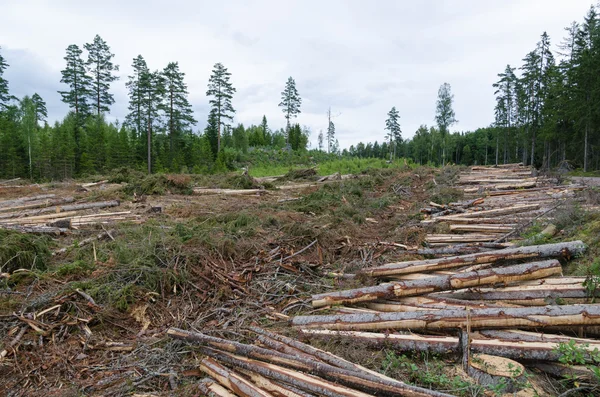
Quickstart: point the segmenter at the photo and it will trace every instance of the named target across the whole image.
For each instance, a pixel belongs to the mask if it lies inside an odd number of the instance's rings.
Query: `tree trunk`
[[[274,381],[254,372],[243,369],[239,371],[248,377],[248,378],[262,389],[268,392],[271,392],[274,396],[283,397],[317,397],[313,394],[309,393],[303,391],[299,389],[281,382]]]
[[[588,172],[588,136],[589,126],[589,122],[586,122],[585,130],[584,145],[584,172]]]
[[[382,266],[364,269],[361,273],[374,277],[378,277],[401,274],[433,271],[485,263],[493,263],[504,260],[531,259],[553,257],[569,257],[576,256],[585,252],[587,248],[583,242],[579,241],[523,247],[510,248],[489,252],[478,253],[467,255],[425,260],[409,261],[387,264]]]
[[[295,327],[340,330],[398,330],[419,329],[436,330],[465,328],[468,322],[472,328],[541,328],[553,326],[561,326],[574,327],[580,325],[600,325],[600,305],[590,304],[586,305],[578,305],[512,308],[492,308],[465,310],[461,309],[389,313],[371,313],[313,316],[296,316],[290,322]]]
[[[18,212],[12,213],[1,214],[0,219],[7,219],[33,216],[41,214],[50,213],[57,213],[71,211],[75,211],[94,208],[98,209],[102,208],[115,207],[120,205],[120,203],[117,199],[112,201],[97,202],[65,205],[60,205],[49,207]]]
[[[151,153],[152,143],[152,134],[151,119],[152,118],[148,117],[147,139],[147,168],[148,174],[152,173]]]
[[[481,270],[445,276],[441,276],[401,282],[387,283],[379,285],[315,295],[311,298],[313,307],[320,307],[337,304],[349,304],[372,301],[379,299],[387,299],[406,296],[415,296],[438,291],[444,291],[500,283],[505,283],[542,278],[563,273],[561,266],[557,260],[551,260],[540,262],[536,262],[502,268]]]
[[[391,394],[411,396],[447,396],[443,394],[412,386],[396,380],[388,380],[367,373],[348,370],[327,364],[315,362],[315,360],[307,360],[301,357],[285,354],[251,345],[247,345],[209,336],[203,334],[190,332],[174,328],[170,328],[166,333],[171,337],[210,346],[212,348],[201,348],[202,352],[211,357],[248,370],[273,378],[268,372],[260,372],[258,368],[272,368],[272,365],[233,356],[227,352],[245,356],[249,358],[285,366],[301,371],[310,372],[331,380],[345,384],[351,387],[356,387],[369,392],[382,392]],[[306,388],[298,384],[289,383],[306,391]],[[355,391],[355,395],[364,395]],[[219,348],[222,352],[214,350]]]

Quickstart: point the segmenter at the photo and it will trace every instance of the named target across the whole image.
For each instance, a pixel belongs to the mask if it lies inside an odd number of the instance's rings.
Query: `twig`
[[[544,212],[536,216],[527,222],[515,228],[515,229],[508,233],[493,241],[495,243],[500,243],[504,241],[509,237],[518,232],[524,228],[528,226],[541,217],[556,209],[558,207],[564,203],[564,201],[562,201],[557,204],[551,208]]]
[[[281,260],[281,262],[283,262],[296,256],[304,252],[310,248],[315,244],[316,244],[318,240],[316,238],[314,241],[309,244],[309,245],[293,254],[286,257]]]

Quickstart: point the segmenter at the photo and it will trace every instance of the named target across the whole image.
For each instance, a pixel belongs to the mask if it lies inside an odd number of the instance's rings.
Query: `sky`
[[[122,121],[127,113],[128,98],[125,83],[134,57],[141,53],[151,69],[163,69],[169,62],[176,61],[184,72],[199,130],[205,126],[209,108],[206,88],[213,65],[220,61],[232,73],[231,82],[237,90],[232,102],[236,111],[234,123],[259,124],[265,114],[272,129],[285,127],[285,117],[278,106],[287,77],[293,76],[303,103],[297,121],[311,129],[311,144],[315,147],[319,131],[327,128],[327,110],[330,106],[341,148],[358,143],[384,139],[387,114],[393,105],[398,109],[404,138],[410,138],[421,124],[433,125],[438,88],[447,81],[452,87],[457,123],[451,131],[469,131],[493,123],[495,101],[493,84],[507,65],[520,66],[522,58],[534,48],[543,32],[547,31],[555,48],[565,35],[564,29],[574,21],[580,22],[592,4],[589,0],[412,0],[285,0],[171,1],[145,0],[106,0],[99,2],[75,0],[0,0],[0,50],[10,67],[4,72],[12,94],[20,98],[37,92],[47,102],[50,122],[62,119],[68,111],[57,92],[66,88],[60,82],[66,48],[71,44],[82,46],[99,34],[111,48],[121,79],[110,86],[116,100],[107,118]]]

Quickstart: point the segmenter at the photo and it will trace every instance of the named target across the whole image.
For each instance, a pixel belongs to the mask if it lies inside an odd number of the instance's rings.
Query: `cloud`
[[[111,47],[122,78],[111,86],[116,101],[108,118],[122,120],[127,112],[127,91],[124,85],[134,57],[142,53],[151,69],[163,69],[170,61],[178,61],[186,79],[199,130],[204,128],[209,109],[206,88],[213,65],[221,61],[232,73],[231,81],[237,89],[233,102],[237,122],[258,124],[264,114],[273,129],[285,126],[285,119],[278,105],[287,77],[293,76],[303,100],[302,111],[297,120],[300,124],[309,126],[313,132],[311,139],[315,144],[319,130],[327,128],[326,111],[331,105],[340,145],[347,147],[360,141],[383,140],[386,114],[393,105],[399,110],[404,137],[410,137],[421,124],[432,125],[438,88],[444,82],[450,83],[455,97],[454,107],[459,121],[454,130],[463,131],[489,125],[493,120],[494,97],[492,85],[508,63],[517,67],[525,54],[533,49],[545,29],[555,45],[564,37],[563,28],[575,20],[582,20],[590,5],[589,0],[515,0],[480,2],[472,0],[408,2],[385,0],[370,3],[359,0],[291,0],[287,1],[265,0],[222,2],[171,0],[168,5],[158,0],[109,0],[99,3],[65,0],[49,2],[42,0],[4,0],[0,5],[0,47],[10,66],[6,73],[13,95],[22,96],[37,92],[47,101],[50,119],[61,119],[68,112],[57,91],[62,89],[60,70],[64,68],[65,49],[70,44],[83,45],[99,33]]]

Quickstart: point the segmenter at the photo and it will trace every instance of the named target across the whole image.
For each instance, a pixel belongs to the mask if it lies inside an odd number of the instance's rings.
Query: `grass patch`
[[[46,236],[39,236],[4,230],[0,230],[0,272],[12,272],[18,269],[35,269],[42,270],[46,269],[50,254],[51,239]]]

